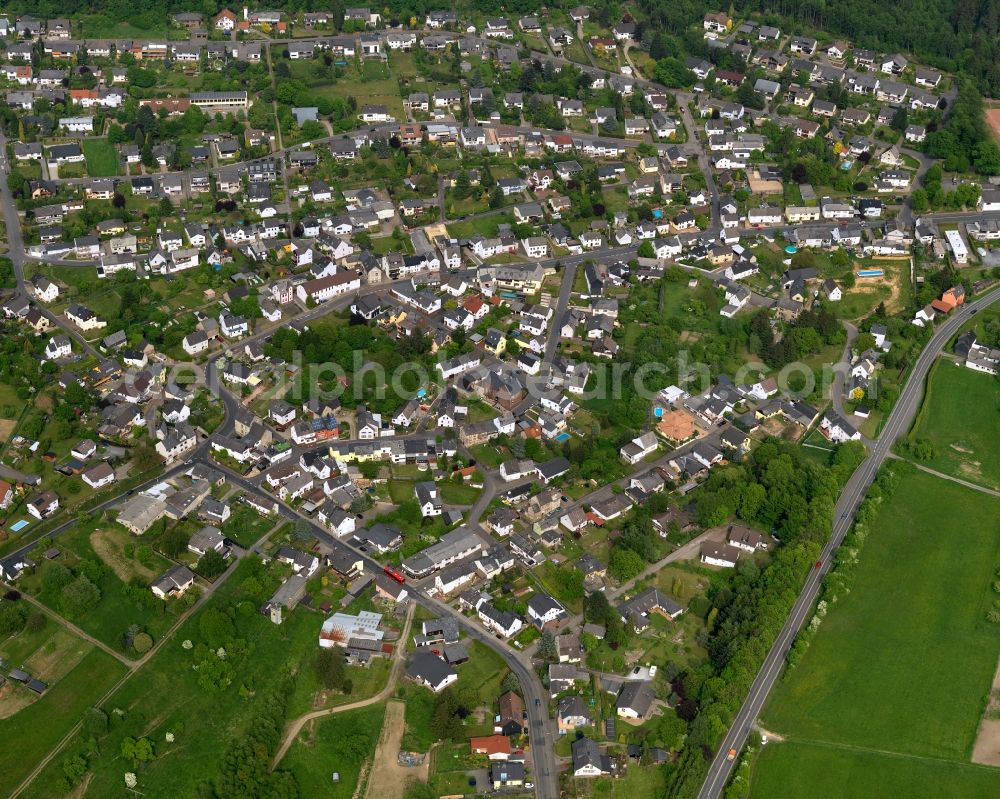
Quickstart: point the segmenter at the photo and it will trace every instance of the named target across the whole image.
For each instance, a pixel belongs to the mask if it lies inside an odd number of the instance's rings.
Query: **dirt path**
[[[1000,664],[999,662],[991,687],[990,698],[981,720],[971,757],[972,763],[994,766],[1000,766],[1000,718],[990,718],[1000,710]]]
[[[286,730],[284,738],[271,763],[271,771],[275,768],[285,755],[304,726],[310,721],[335,714],[366,707],[384,700],[391,694],[401,671],[411,624],[415,609],[417,603],[411,602],[408,609],[403,629],[393,654],[393,663],[386,686],[372,697],[362,700],[321,710],[309,712],[292,721]]]
[[[392,700],[387,703],[383,727],[375,753],[373,769],[370,776],[365,794],[365,799],[402,799],[407,779],[413,777],[425,782],[428,777],[429,757],[425,758],[420,766],[408,767],[399,763],[400,742],[405,728],[405,703],[398,700]]]
[[[755,725],[757,730],[762,736],[767,736],[769,741],[782,742],[786,739],[783,736],[766,729],[759,725]]]
[[[53,611],[29,594],[22,593],[22,599],[31,604],[55,622],[74,635],[100,649],[130,668],[134,663],[122,654],[112,649],[101,641],[95,638]]]
[[[217,578],[213,584],[204,590],[196,602],[179,616],[173,624],[145,655],[138,660],[131,661],[109,649],[102,643],[84,633],[73,625],[28,595],[23,593],[23,598],[33,603],[65,627],[113,655],[128,666],[127,672],[93,703],[99,707],[112,698],[122,686],[134,677],[167,641],[171,640],[175,632],[211,598],[216,590],[229,578],[236,569],[240,559],[236,557],[224,573]],[[15,799],[22,794],[47,765],[65,749],[83,727],[82,718],[63,737],[37,764],[33,770],[10,795],[10,799]],[[257,544],[258,546],[271,534],[270,530]]]

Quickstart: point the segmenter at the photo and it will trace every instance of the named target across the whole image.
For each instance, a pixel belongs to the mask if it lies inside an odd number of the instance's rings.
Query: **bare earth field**
[[[429,758],[425,758],[421,766],[409,767],[400,764],[398,758],[401,740],[405,726],[405,703],[398,701],[389,701],[386,706],[385,718],[373,761],[373,767],[365,795],[367,799],[402,799],[407,778],[415,778],[427,782]]]
[[[971,757],[972,762],[985,765],[1000,766],[1000,718],[992,718],[1000,708],[1000,667],[999,662],[991,688],[991,698],[984,712],[976,738]]]
[[[1000,108],[988,108],[985,113],[987,122],[998,142],[1000,142]]]

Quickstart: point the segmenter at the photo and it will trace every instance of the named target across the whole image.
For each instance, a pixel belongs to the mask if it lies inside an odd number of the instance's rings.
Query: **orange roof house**
[[[680,443],[688,440],[698,432],[693,416],[688,412],[683,410],[671,410],[663,413],[660,421],[657,425],[657,431],[667,439]]]
[[[942,301],[956,307],[962,305],[965,297],[964,288],[960,285],[958,285],[949,289],[942,294]]]
[[[943,293],[941,298],[932,301],[931,305],[935,310],[946,314],[964,303],[965,295],[963,286],[959,285],[949,289]]]
[[[472,753],[477,754],[486,754],[490,760],[507,760],[512,753],[509,738],[503,735],[496,734],[489,736],[474,737],[470,739],[470,748]]]
[[[474,315],[477,314],[484,304],[480,297],[474,295],[469,297],[464,301],[463,306],[465,310]]]

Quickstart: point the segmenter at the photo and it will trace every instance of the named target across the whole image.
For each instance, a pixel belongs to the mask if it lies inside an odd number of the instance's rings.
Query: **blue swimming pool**
[[[564,442],[570,439],[570,435],[564,432],[556,436],[555,440],[560,442]]]
[[[22,519],[11,525],[11,531],[17,532],[29,525],[29,521]]]

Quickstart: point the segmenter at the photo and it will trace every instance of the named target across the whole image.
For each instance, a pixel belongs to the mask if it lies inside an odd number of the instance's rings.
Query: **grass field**
[[[0,720],[0,733],[5,743],[0,749],[0,794],[9,795],[11,791],[71,728],[84,714],[124,673],[124,667],[104,652],[91,648],[79,663],[60,680],[52,685],[45,695],[9,718]]]
[[[155,758],[140,771],[138,789],[147,797],[197,796],[199,784],[217,775],[221,758],[255,711],[254,699],[288,672],[310,667],[304,659],[314,651],[322,616],[301,608],[287,615],[280,626],[259,613],[256,600],[245,597],[239,590],[249,571],[245,560],[235,574],[217,589],[212,598],[176,632],[176,636],[102,706],[116,720],[88,761],[92,775],[86,795],[96,798],[119,795],[124,764],[119,756],[122,738],[146,736],[155,744]],[[233,670],[230,683],[200,681],[197,669],[198,645],[205,641],[200,622],[210,608],[231,608],[236,636],[246,644],[247,653],[227,658]],[[53,796],[53,785],[62,772],[62,758],[58,758],[40,774],[26,794],[26,799]],[[77,686],[80,697],[72,696],[74,722],[94,700],[97,691],[85,683],[86,691]],[[117,672],[116,664],[102,655],[102,672],[90,678],[96,686]],[[68,755],[90,749],[82,733],[66,749]],[[266,592],[275,589],[278,581],[267,578]],[[50,712],[57,716],[65,712],[54,703]],[[37,720],[39,734],[48,734],[45,724]],[[181,645],[184,640],[191,640],[196,647],[188,650]],[[60,684],[66,685],[87,660]],[[170,731],[176,740],[168,744],[164,737]],[[38,754],[29,758],[37,763]]]
[[[384,702],[366,708],[332,716],[306,726],[281,762],[280,768],[294,773],[301,797],[332,797],[336,799],[350,799],[355,793],[363,763],[372,758],[385,714]],[[334,783],[331,776],[336,771],[339,775],[339,781]]]
[[[1000,449],[996,446],[1000,438],[1000,385],[994,377],[939,360],[928,377],[926,398],[910,434],[911,439],[926,438],[934,445],[935,457],[924,463],[931,468],[979,484],[1000,489]]]
[[[83,139],[82,148],[86,161],[88,174],[93,177],[101,177],[114,176],[118,174],[118,155],[114,147],[105,139]]]
[[[296,717],[310,711],[354,702],[373,696],[386,685],[391,667],[389,658],[375,658],[368,667],[345,666],[346,675],[352,682],[352,692],[348,694],[323,692],[320,696],[320,686],[313,670],[304,668],[298,676],[294,690],[289,700],[288,716]]]
[[[1000,785],[1000,775],[995,768],[943,760],[916,758],[904,755],[836,747],[830,744],[795,741],[769,745],[761,752],[754,771],[750,799],[771,799],[775,797],[822,797],[826,799],[848,799],[892,795],[909,799],[937,799],[943,796],[961,797],[965,799],[986,799],[997,796]]]
[[[861,556],[850,593],[833,606],[800,663],[784,677],[762,717],[763,727],[791,740],[787,754],[779,742],[767,747],[755,771],[753,796],[827,796],[908,795],[909,768],[922,763],[924,795],[959,795],[949,781],[958,764],[967,764],[1000,650],[1000,632],[984,620],[994,596],[991,588],[1000,553],[995,527],[1000,501],[937,477],[906,469],[893,496],[882,507]],[[857,779],[881,778],[874,794],[829,777],[838,768],[853,773],[849,759],[838,747],[850,747],[852,757],[885,757],[903,782],[894,785],[878,770],[858,774]],[[782,779],[794,769],[796,786],[830,784],[834,794],[817,789],[802,793]],[[992,771],[992,794],[1000,793],[1000,771]],[[798,742],[809,742],[808,752]]]
[[[107,538],[100,523],[95,520],[81,523],[60,537],[61,556],[56,562],[43,561],[33,574],[26,576],[22,582],[22,589],[37,596],[39,600],[57,612],[62,610],[62,599],[60,593],[46,590],[44,583],[45,573],[59,563],[70,568],[81,560],[89,559],[108,565],[97,585],[101,593],[100,600],[94,608],[70,619],[81,628],[113,649],[120,650],[122,637],[130,625],[137,624],[157,640],[176,618],[174,606],[158,602],[141,605],[122,594],[124,569],[128,568],[133,576],[144,579],[161,574],[170,566],[169,561],[154,552],[148,552],[146,568],[131,557],[125,556],[113,538]],[[95,541],[100,552],[95,551]]]
[[[394,504],[400,504],[414,498],[414,491],[415,481],[405,480],[391,480],[388,484],[390,498]]]

